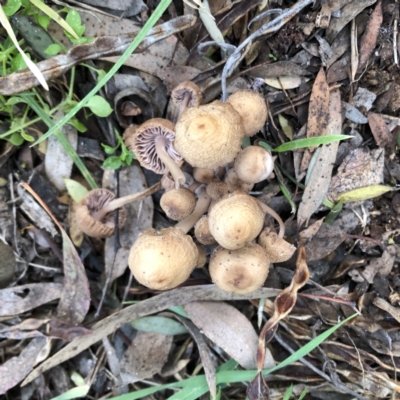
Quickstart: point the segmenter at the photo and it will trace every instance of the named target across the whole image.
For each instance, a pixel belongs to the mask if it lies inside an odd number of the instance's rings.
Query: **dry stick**
[[[368,399],[346,387],[341,381],[337,382],[337,381],[333,382],[333,380],[326,374],[318,369],[304,358],[300,358],[299,360],[317,374],[336,386],[342,391],[351,395],[361,400],[368,400]],[[275,338],[281,346],[285,348],[289,352],[292,354],[296,352],[281,338],[279,334],[275,334]]]
[[[147,189],[138,193],[131,194],[120,198],[115,199],[108,203],[101,209],[95,213],[92,214],[92,217],[100,221],[109,213],[131,202],[141,200],[155,193],[161,189],[161,183],[159,182]]]

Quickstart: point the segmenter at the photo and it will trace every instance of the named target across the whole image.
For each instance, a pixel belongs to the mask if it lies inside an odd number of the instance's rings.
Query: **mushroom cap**
[[[203,245],[195,243],[198,250],[198,256],[197,261],[196,268],[202,268],[207,262],[207,256],[205,247]]]
[[[269,151],[260,146],[248,146],[239,153],[234,162],[234,169],[238,178],[244,182],[253,184],[258,183],[268,178],[273,171],[274,165],[274,159]]]
[[[240,114],[245,131],[245,136],[252,136],[258,132],[264,125],[268,116],[268,111],[265,100],[259,93],[246,89],[238,90],[227,98],[226,102],[232,105],[233,108]]]
[[[288,260],[292,257],[296,250],[295,246],[289,243],[282,238],[279,238],[277,234],[266,227],[261,233],[258,239],[258,242],[266,252],[269,258],[272,263],[276,263],[283,262]]]
[[[208,216],[203,216],[195,225],[195,231],[194,231],[196,239],[202,244],[205,245],[211,245],[216,243],[215,239],[212,235],[209,228],[209,220]]]
[[[193,178],[198,182],[206,184],[210,182],[215,179],[214,170],[205,168],[194,168],[193,171]]]
[[[161,197],[160,201],[160,205],[163,210],[170,219],[177,221],[181,221],[193,212],[196,204],[196,198],[195,194],[191,191],[185,188],[181,188],[177,189],[172,189],[165,192]]]
[[[215,250],[210,259],[209,270],[213,283],[219,288],[224,291],[233,293],[242,294],[250,293],[256,290],[262,286],[267,278],[270,264],[269,259],[262,247],[254,243],[250,243],[245,246],[236,250],[229,250],[219,247]]]
[[[227,171],[224,181],[228,186],[228,188],[229,192],[233,192],[239,190],[244,192],[248,192],[253,189],[254,185],[255,184],[247,183],[239,179],[234,169],[232,168]]]
[[[207,194],[214,200],[218,200],[222,197],[228,194],[228,187],[226,183],[224,182],[218,181],[216,180],[209,183],[208,182],[207,189]]]
[[[231,105],[217,101],[196,108],[188,108],[181,116],[175,127],[176,135],[174,145],[176,149],[189,164],[195,167],[214,169],[233,161],[237,154],[239,153],[244,132],[239,114],[235,111]]]
[[[171,227],[164,229],[160,232],[153,229],[148,230],[141,234],[131,248],[128,260],[129,267],[137,281],[146,287],[157,290],[164,290],[173,288],[186,281],[197,264],[198,256],[198,251],[196,246],[191,237],[178,228]]]
[[[219,200],[214,206],[209,213],[209,225],[211,234],[222,247],[232,250],[241,248],[256,238],[262,230],[264,219],[264,213],[256,199],[247,194],[239,192],[228,195]]]
[[[92,216],[110,202],[115,199],[114,193],[106,189],[102,188],[92,190],[81,200],[76,208],[76,217],[79,228],[87,235],[96,238],[104,238],[112,236],[114,233],[115,226],[114,221],[115,221],[114,212],[109,213],[100,221]],[[126,219],[126,211],[124,207],[120,207],[119,210],[119,228],[122,228]]]
[[[182,159],[181,155],[177,152],[173,145],[175,139],[174,124],[168,120],[161,118],[154,118],[147,121],[138,127],[136,125],[130,126],[126,129],[123,136],[125,143],[129,150],[133,151],[136,157],[142,166],[158,174],[163,174],[168,170],[165,165],[158,156],[156,150],[156,141],[159,136],[163,137],[165,141],[165,150],[176,163],[179,163]]]
[[[172,90],[171,94],[171,98],[174,103],[179,108],[183,102],[186,95],[189,94],[190,96],[189,100],[187,104],[188,107],[197,107],[201,104],[202,100],[202,95],[200,89],[197,84],[190,81],[184,81],[178,85]]]

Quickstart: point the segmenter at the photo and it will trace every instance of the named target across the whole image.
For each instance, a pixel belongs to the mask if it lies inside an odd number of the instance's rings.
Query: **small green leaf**
[[[12,60],[11,63],[11,69],[13,72],[21,70],[27,68],[27,65],[23,57],[19,52]],[[28,58],[30,59],[31,57],[29,53],[25,53]]]
[[[68,123],[75,127],[78,131],[82,133],[87,131],[87,127],[76,118],[71,118],[71,119]]]
[[[114,148],[105,144],[101,143],[103,144],[101,144],[104,149],[105,153],[109,155],[113,154],[116,150],[118,147],[118,146]]]
[[[27,132],[23,129],[21,129],[21,133],[20,131],[22,138],[23,136],[23,139],[29,142],[33,142],[35,139],[34,137],[26,133]]]
[[[80,15],[76,10],[72,9],[68,12],[68,14],[65,20],[74,31],[77,35],[79,38],[84,33],[85,27],[85,26],[81,24],[81,19]]]
[[[80,201],[86,196],[88,192],[87,188],[83,186],[83,185],[76,181],[71,179],[64,178],[64,181],[68,192],[71,197],[75,202],[79,202]]]
[[[23,137],[18,133],[13,133],[8,139],[12,144],[16,146],[20,146],[24,141]]]
[[[36,20],[39,25],[44,29],[47,30],[49,24],[51,20],[52,19],[48,16],[43,14],[41,14],[37,16]]]
[[[107,169],[114,170],[120,168],[122,164],[122,162],[120,158],[116,156],[111,156],[113,157],[108,157],[103,163],[103,167]]]
[[[174,335],[183,334],[188,332],[184,326],[178,322],[170,318],[159,316],[151,316],[139,318],[131,322],[131,325],[136,329],[142,331],[159,333],[165,335]]]
[[[51,55],[55,55],[59,53],[63,48],[60,44],[57,43],[53,43],[55,44],[52,44],[45,49],[45,53]]]
[[[311,147],[318,146],[322,144],[327,144],[332,143],[336,141],[344,140],[352,138],[354,136],[342,135],[330,135],[328,136],[324,136],[309,138],[299,139],[289,142],[283,144],[279,146],[272,151],[277,152],[284,152],[292,150],[296,150],[298,149]],[[259,144],[263,145],[264,141]]]
[[[109,116],[112,112],[113,111],[112,109],[106,100],[102,97],[98,95],[94,95],[85,106],[89,108],[94,114],[100,117],[105,117]]]
[[[9,0],[6,2],[8,3],[2,6],[2,7],[4,11],[5,15],[9,17],[13,15],[18,11],[21,6],[21,0]]]
[[[335,199],[344,203],[362,201],[377,197],[381,195],[390,191],[394,190],[394,188],[389,186],[383,185],[373,185],[369,186],[356,189],[343,193]]]

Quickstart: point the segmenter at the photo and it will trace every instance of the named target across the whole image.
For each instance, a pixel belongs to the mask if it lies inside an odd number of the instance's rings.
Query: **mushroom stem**
[[[186,233],[190,230],[208,209],[211,199],[206,191],[206,186],[202,185],[197,191],[198,200],[194,210],[194,212],[174,226],[177,228],[179,228]]]
[[[165,149],[166,145],[166,139],[160,135],[156,140],[156,151],[158,156],[165,165],[171,174],[175,182],[176,189],[180,189],[178,188],[185,183],[186,179],[184,174],[179,167],[175,162],[169,155]]]
[[[264,203],[257,199],[258,202],[260,206],[265,213],[270,215],[274,218],[275,218],[278,223],[280,228],[278,236],[279,238],[283,238],[285,231],[285,226],[283,221],[277,213],[271,208]]]
[[[176,121],[178,121],[182,114],[186,109],[188,105],[191,98],[191,94],[192,93],[188,92],[184,95],[184,97],[180,106],[179,107],[178,114],[176,118]]]
[[[149,188],[137,193],[135,193],[119,198],[115,199],[108,203],[102,208],[96,212],[92,214],[92,217],[100,221],[109,213],[129,203],[134,201],[141,200],[153,194],[161,189],[161,183],[159,182]]]

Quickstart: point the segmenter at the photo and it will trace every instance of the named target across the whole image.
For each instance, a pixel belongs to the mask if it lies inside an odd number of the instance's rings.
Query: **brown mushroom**
[[[209,226],[211,234],[220,245],[225,248],[230,250],[237,249],[242,247],[256,238],[262,230],[264,218],[264,213],[257,200],[249,195],[242,192],[235,192],[224,197],[216,203],[209,213]]]
[[[248,192],[252,190],[255,184],[247,183],[239,179],[234,169],[232,168],[227,171],[224,181],[228,186],[228,188],[229,192],[233,193],[235,191],[240,190],[238,191]]]
[[[160,201],[160,205],[163,210],[169,218],[173,220],[178,221],[182,220],[192,213],[195,207],[196,203],[196,195],[190,190],[182,187],[178,189],[172,189],[165,192],[161,197]]]
[[[272,157],[269,151],[260,146],[248,146],[239,153],[234,162],[234,169],[238,178],[244,182],[253,184],[258,183],[268,178],[272,174],[274,167],[274,163],[275,157]]]
[[[185,176],[181,170],[177,163],[182,162],[182,157],[174,147],[173,143],[175,139],[174,124],[166,119],[158,118],[154,118],[137,127],[128,127],[124,134],[124,140],[127,147],[134,152],[137,158],[142,166],[159,174],[163,174],[168,170],[171,174],[175,182],[175,187],[178,188],[185,183]]]
[[[196,84],[190,81],[185,81],[176,86],[172,91],[171,95],[171,99],[175,105],[178,109],[178,115],[175,120],[179,120],[180,117],[187,107],[199,107],[202,101],[202,97],[200,89]]]
[[[211,245],[216,243],[215,239],[212,235],[209,228],[209,220],[208,216],[203,216],[203,217],[199,219],[195,225],[195,231],[194,231],[196,239],[202,244],[205,245]]]
[[[194,167],[213,169],[223,166],[234,160],[237,154],[239,153],[244,132],[240,117],[230,104],[214,101],[212,103],[195,108],[188,108],[182,115],[175,127],[176,135],[174,145],[176,149],[188,163]]]
[[[205,168],[194,168],[193,171],[193,178],[198,182],[207,184],[208,183],[215,179],[214,170],[209,169]]]
[[[266,252],[272,264],[286,261],[290,259],[296,251],[296,247],[292,244],[289,243],[268,228],[265,228],[261,233],[258,239],[259,244]]]
[[[198,250],[192,238],[186,234],[194,225],[197,221],[207,210],[209,205],[210,199],[206,192],[205,187],[201,187],[198,191],[198,199],[195,209],[193,213],[178,223],[175,227],[164,229],[160,232],[152,229],[141,234],[131,248],[128,261],[129,266],[133,274],[139,283],[152,289],[163,290],[172,288],[177,286],[184,282],[189,277],[192,270],[196,267],[198,260]]]
[[[213,253],[210,258],[209,271],[213,282],[219,288],[224,291],[239,294],[245,294],[253,292],[262,286],[267,278],[270,264],[269,259],[261,246],[254,243],[250,243],[245,246],[236,250],[229,250],[219,247]]]
[[[114,218],[114,211],[119,208],[119,227],[122,228],[126,218],[126,211],[123,207],[124,205],[134,201],[141,200],[149,196],[161,189],[160,182],[141,192],[115,199],[115,194],[106,189],[95,189],[89,192],[79,203],[76,208],[76,217],[79,228],[86,234],[91,237],[102,238],[109,237],[113,235],[115,227]]]
[[[198,256],[197,261],[196,268],[202,268],[207,262],[207,256],[205,247],[203,245],[195,243],[198,251]]]
[[[222,197],[228,194],[228,186],[225,182],[221,182],[221,181],[216,180],[209,183],[208,182],[207,188],[207,192],[210,197],[214,200],[218,200]]]
[[[252,136],[258,132],[264,125],[268,116],[268,111],[265,100],[259,93],[246,89],[238,90],[227,98],[226,102],[232,105],[233,108],[240,114],[245,131],[245,136]]]

